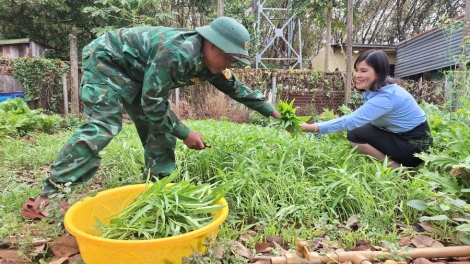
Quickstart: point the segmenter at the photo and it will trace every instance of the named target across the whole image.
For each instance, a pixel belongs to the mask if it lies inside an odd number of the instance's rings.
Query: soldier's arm
[[[168,56],[159,58],[149,65],[145,73],[142,91],[142,104],[143,110],[151,121],[156,129],[162,132],[169,133],[180,139],[186,138],[190,134],[190,129],[181,122],[177,116],[172,110],[168,100],[169,92],[176,80],[177,76],[184,74],[184,68],[185,63],[179,63],[185,59],[177,55],[168,53]]]
[[[267,117],[272,115],[275,111],[274,107],[270,103],[266,101],[264,97],[259,90],[252,90],[243,83],[238,80],[231,72],[230,70],[227,70],[223,73],[219,74],[213,79],[208,81],[213,85],[219,90],[238,102],[239,102],[252,109]]]

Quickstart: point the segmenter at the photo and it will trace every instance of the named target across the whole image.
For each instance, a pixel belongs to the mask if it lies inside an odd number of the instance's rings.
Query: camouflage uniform
[[[125,109],[136,126],[139,136],[144,148],[146,170],[150,170],[151,175],[160,177],[170,174],[175,168],[175,149],[176,139],[185,139],[191,130],[182,123],[171,109],[168,99],[170,90],[207,81],[228,96],[265,116],[271,115],[274,110],[273,106],[265,101],[260,92],[251,90],[229,72],[213,74],[204,65],[202,49],[203,38],[195,30],[160,27],[137,27],[117,30],[106,34],[93,41],[83,49],[83,76],[80,89],[80,94],[87,120],[64,145],[50,169],[50,173],[41,192],[45,194],[58,191],[50,181],[59,184],[71,182],[73,184],[84,183],[91,179],[99,167],[101,159],[99,152],[122,130],[122,110]]]

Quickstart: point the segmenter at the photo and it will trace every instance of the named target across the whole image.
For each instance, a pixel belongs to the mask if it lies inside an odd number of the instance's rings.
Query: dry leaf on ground
[[[73,255],[77,254],[80,252],[78,246],[78,244],[74,236],[62,236],[60,237],[59,237],[51,243],[51,248],[53,252],[56,256],[61,258],[64,257],[69,257]]]
[[[238,241],[234,241],[231,247],[231,251],[236,257],[241,256],[248,259],[249,258],[251,257],[251,253],[249,249],[248,249],[239,242]]]
[[[428,236],[422,235],[415,235],[411,240],[411,241],[416,248],[435,247],[444,247],[444,246],[441,242],[437,241],[432,238]]]
[[[69,260],[69,258],[67,257],[62,257],[58,259],[53,261],[49,262],[49,264],[63,264],[68,262]]]
[[[431,264],[432,262],[425,258],[419,258],[415,259],[412,263],[413,264]]]
[[[28,263],[28,260],[25,258],[19,257],[18,254],[19,251],[17,250],[6,250],[0,249],[0,263],[5,263],[12,263],[19,264]]]

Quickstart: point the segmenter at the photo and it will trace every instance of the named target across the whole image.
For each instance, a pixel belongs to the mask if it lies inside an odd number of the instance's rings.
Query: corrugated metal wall
[[[459,63],[460,46],[462,39],[462,25],[458,28],[457,24],[453,23],[451,25],[443,28],[437,28],[420,34],[412,38],[397,44],[397,57],[395,71],[395,77],[400,78],[448,67],[460,64]],[[467,48],[467,54],[470,54],[470,50]]]

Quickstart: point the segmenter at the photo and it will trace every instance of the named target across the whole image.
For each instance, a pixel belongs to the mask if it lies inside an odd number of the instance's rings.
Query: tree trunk
[[[325,59],[324,72],[328,72],[329,70],[330,51],[331,49],[331,33],[332,13],[333,5],[332,1],[329,2],[327,6],[327,13],[326,28],[326,32],[325,51]]]
[[[461,43],[461,58],[460,69],[465,71],[466,69],[467,71],[467,57],[466,55],[469,41],[468,40],[468,35],[470,20],[470,0],[466,0],[465,11],[465,15],[463,23],[463,27]]]
[[[401,25],[402,21],[402,18],[403,8],[400,0],[397,0],[396,7],[396,13],[397,33],[399,41],[403,40],[404,38],[403,29]]]
[[[218,0],[217,5],[217,13],[218,17],[220,17],[224,16],[224,1],[222,0]]]
[[[345,99],[344,104],[347,105],[351,97],[351,92],[352,86],[351,88],[352,80],[352,45],[353,23],[353,0],[348,0],[347,24],[347,42],[346,47],[347,45],[346,70],[346,74],[345,95]]]
[[[196,7],[194,6],[191,7],[192,19],[192,27],[193,29],[197,27],[197,22],[196,11]]]

